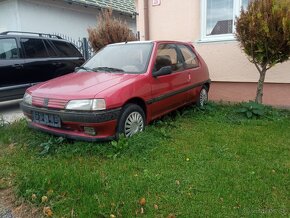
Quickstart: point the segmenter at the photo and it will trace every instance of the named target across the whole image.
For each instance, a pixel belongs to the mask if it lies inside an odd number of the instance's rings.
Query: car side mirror
[[[153,77],[157,77],[170,74],[172,73],[172,67],[170,66],[165,66],[159,69],[159,70],[152,73]]]

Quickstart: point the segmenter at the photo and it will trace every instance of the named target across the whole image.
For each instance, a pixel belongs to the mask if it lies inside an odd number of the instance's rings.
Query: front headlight
[[[104,99],[87,99],[83,100],[72,100],[68,102],[65,108],[65,109],[70,110],[77,110],[88,111],[105,110],[106,108],[106,104]]]
[[[32,104],[32,96],[30,94],[26,93],[25,93],[23,98],[23,102],[30,105]]]

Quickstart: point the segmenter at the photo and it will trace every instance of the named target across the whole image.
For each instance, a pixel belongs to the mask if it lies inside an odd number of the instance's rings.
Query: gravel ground
[[[4,120],[4,122],[12,123],[13,122],[24,117],[21,110],[20,111],[19,103],[21,102],[21,98],[20,100],[16,100],[3,102],[0,102],[0,121],[3,120]],[[1,215],[0,217],[1,218]]]

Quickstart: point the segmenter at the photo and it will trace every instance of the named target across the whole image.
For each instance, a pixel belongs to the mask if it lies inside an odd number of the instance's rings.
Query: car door
[[[0,101],[3,101],[12,99],[19,98],[23,95],[24,91],[28,86],[27,83],[26,78],[22,76],[23,72],[23,68],[24,60],[21,56],[19,47],[17,43],[17,39],[12,37],[2,38],[0,40]]]
[[[20,39],[21,45],[24,51],[25,57],[24,72],[25,76],[29,82],[33,84],[36,83],[40,82],[45,81],[51,78],[50,76],[51,72],[55,72],[55,66],[51,64],[49,55],[45,45],[43,39],[39,38],[24,38],[24,37]]]
[[[70,43],[66,41],[60,40],[49,40],[51,45],[54,47],[57,53],[58,58],[54,60],[57,67],[55,74],[56,75],[58,76],[73,72],[75,68],[81,66],[85,61],[81,53]]]
[[[181,56],[176,44],[170,43],[163,43],[158,45],[155,60],[155,65],[153,71],[157,71],[161,68],[165,66],[172,66],[172,73],[165,75],[157,77],[152,76],[151,80],[152,98],[150,101],[151,105],[151,112],[153,119],[187,103],[188,97],[187,91],[188,92],[187,88],[190,82],[190,78],[188,73],[184,72],[184,69]]]
[[[200,76],[204,74],[201,71],[200,64],[198,59],[197,56],[194,51],[191,47],[187,45],[179,44],[178,47],[180,50],[183,59],[184,67],[184,71],[189,74],[190,80],[189,92],[188,93],[190,102],[195,102],[199,94],[200,87],[201,87],[200,83],[204,81],[203,80]]]

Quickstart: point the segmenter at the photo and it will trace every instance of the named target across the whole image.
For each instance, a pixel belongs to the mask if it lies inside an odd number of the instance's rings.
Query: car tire
[[[200,91],[197,103],[198,108],[199,107],[203,107],[207,104],[208,100],[208,89],[206,87],[202,87],[202,89]]]
[[[139,132],[143,131],[145,127],[145,114],[142,108],[139,106],[135,104],[127,104],[123,109],[120,117],[118,123],[117,135],[122,134],[123,134],[127,137],[130,137]]]

